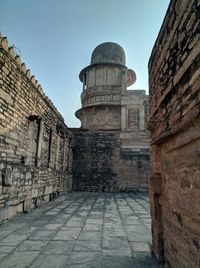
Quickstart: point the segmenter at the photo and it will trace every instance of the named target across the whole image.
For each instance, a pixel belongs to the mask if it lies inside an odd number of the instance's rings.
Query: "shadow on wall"
[[[31,115],[24,120],[23,124],[19,125],[12,129],[0,135],[0,156],[1,154],[0,165],[0,221],[8,219],[12,217],[19,212],[27,212],[36,207],[40,206],[44,203],[50,201],[60,194],[71,190],[71,141],[71,135],[64,125],[57,125],[56,131],[47,121],[47,114],[44,114],[40,117]]]
[[[133,153],[132,149],[124,149],[120,148],[121,143],[120,136],[120,132],[110,133],[77,129],[78,130],[73,129],[73,136],[72,148],[73,152],[73,166],[72,170],[73,176],[73,190],[76,191],[109,192],[124,192],[147,191],[148,187],[147,186],[149,167],[149,153],[148,149],[139,150]]]
[[[52,103],[45,95],[41,87],[35,79],[35,77],[30,75],[30,72],[15,53],[13,47],[9,48],[7,39],[0,37],[0,138],[0,222],[7,219],[11,218],[19,212],[27,212],[33,208],[39,206],[43,203],[51,200],[61,193],[71,190],[71,164],[72,160],[70,147],[72,136],[64,122],[64,120]]]

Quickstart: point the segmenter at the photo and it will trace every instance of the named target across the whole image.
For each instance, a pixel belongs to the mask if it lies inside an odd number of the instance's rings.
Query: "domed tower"
[[[79,77],[83,85],[83,90],[81,97],[82,108],[76,111],[75,115],[81,122],[81,126],[86,129],[101,130],[105,131],[108,130],[120,130],[123,128],[122,117],[122,97],[128,87],[135,82],[136,78],[135,72],[126,67],[126,62],[125,53],[122,47],[115,43],[107,42],[101,44],[94,49],[91,58],[91,64],[81,71]]]
[[[134,71],[126,67],[126,60],[123,48],[115,43],[107,42],[101,44],[94,49],[91,58],[91,64],[81,71],[79,77],[83,84],[83,90],[81,96],[82,108],[75,113],[81,122],[81,128],[70,129],[73,133],[73,189],[80,191],[128,191],[141,188],[146,189],[149,169],[149,137],[146,128],[146,124],[148,99],[145,90],[139,89],[126,90],[127,88],[135,82],[136,76]]]

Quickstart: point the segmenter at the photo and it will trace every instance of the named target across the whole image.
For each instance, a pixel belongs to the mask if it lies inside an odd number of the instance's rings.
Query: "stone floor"
[[[154,268],[159,267],[151,256],[149,245],[151,240],[150,227],[150,221],[148,198],[147,194],[118,193],[114,194],[110,193],[70,193],[47,204],[40,208],[34,210],[30,213],[21,215],[1,226],[0,231],[0,267],[5,268],[10,267],[21,268],[25,267],[38,268],[64,267],[69,268],[132,268],[136,267],[145,268]]]

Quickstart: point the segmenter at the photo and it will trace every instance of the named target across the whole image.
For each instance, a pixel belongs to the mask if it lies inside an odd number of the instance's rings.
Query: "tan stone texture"
[[[26,71],[25,63],[21,64],[20,56],[16,56],[13,47],[8,49],[7,39],[0,37],[0,139],[0,222],[8,219],[14,216],[18,213],[27,212],[36,207],[71,189],[71,170],[72,162],[70,142],[72,137],[64,122],[64,120],[52,103],[44,94],[35,77],[30,75],[30,70]],[[58,136],[60,141],[58,144]]]
[[[200,196],[200,190],[199,186],[200,176],[200,115],[199,111],[200,103],[200,43],[199,26],[200,22],[199,13],[200,3],[194,0],[178,1],[172,0],[151,55],[149,63],[150,99],[149,103],[150,107],[148,127],[151,133],[151,173],[149,183],[152,221],[153,249],[156,256],[160,261],[165,262],[167,267],[178,268],[195,268],[200,267],[200,208],[199,204]]]
[[[70,130],[74,133],[73,148],[73,190],[99,191],[126,191],[147,190],[147,180],[149,172],[149,134],[146,127],[146,123],[148,114],[148,97],[145,90],[128,90],[127,87],[135,81],[136,77],[135,72],[127,68],[123,63],[119,65],[117,63],[123,50],[118,44],[110,43],[102,43],[92,52],[95,53],[100,47],[104,49],[99,51],[94,59],[100,63],[88,66],[82,70],[79,77],[83,83],[83,90],[81,96],[81,101],[82,107],[75,114],[81,122],[81,129],[74,129]],[[125,63],[125,53],[123,53]],[[109,51],[110,46],[113,48]]]

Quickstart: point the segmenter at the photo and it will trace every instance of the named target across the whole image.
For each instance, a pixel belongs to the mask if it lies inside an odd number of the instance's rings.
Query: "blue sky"
[[[80,98],[82,87],[78,77],[80,70],[89,65],[92,52],[97,45],[104,42],[115,42],[121,45],[125,49],[127,66],[135,71],[137,75],[137,82],[130,88],[137,89],[145,89],[148,93],[148,77],[147,66],[149,57],[166,12],[170,0],[0,0],[0,30],[3,36],[8,36],[9,44],[15,46],[22,59],[42,86],[45,92],[52,100],[55,105],[64,117],[66,124],[70,127],[79,127],[79,120],[75,118],[74,112],[81,107]]]

